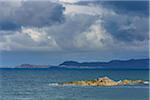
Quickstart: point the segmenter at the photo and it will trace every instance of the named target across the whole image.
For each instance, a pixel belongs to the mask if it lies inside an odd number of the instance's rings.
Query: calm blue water
[[[147,80],[149,79],[148,70],[72,70],[74,69],[67,70],[63,69],[59,70],[58,69],[40,70],[24,70],[14,69],[10,70],[6,69],[8,70],[0,70],[0,100],[148,100],[149,96],[149,89],[147,85],[139,86],[127,86],[107,87],[93,87],[73,86],[61,86],[49,85],[53,83],[62,82],[80,80],[84,80],[95,79],[102,76],[107,76],[115,80],[126,79],[140,79]]]

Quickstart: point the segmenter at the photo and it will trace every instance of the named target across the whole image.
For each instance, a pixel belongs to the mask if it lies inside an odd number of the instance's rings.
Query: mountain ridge
[[[146,59],[137,59],[121,60],[113,60],[106,62],[85,62],[69,61],[64,61],[64,62],[60,64],[55,66],[53,65],[46,65],[30,64],[23,64],[13,67],[10,68],[17,68],[21,69],[19,68],[32,69],[30,68],[35,69],[49,69],[47,68],[56,69],[60,69],[64,68],[69,69],[73,68],[74,70],[74,68],[77,69],[149,69],[149,60],[148,58]]]
[[[149,59],[131,59],[129,60],[112,60],[108,62],[80,62],[82,63],[75,61],[66,61],[60,64],[59,66],[63,67],[72,68],[70,67],[75,68],[75,67],[78,68],[76,67],[83,68],[83,67],[90,68],[102,68],[106,69],[104,68],[108,69],[106,68],[121,69],[127,69],[125,68],[130,69],[148,69],[149,67]]]

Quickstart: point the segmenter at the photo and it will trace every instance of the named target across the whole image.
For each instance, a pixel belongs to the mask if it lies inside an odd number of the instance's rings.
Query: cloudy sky
[[[56,65],[61,63],[66,60],[85,61],[107,61],[115,59],[132,59],[147,58],[148,56],[149,27],[148,18],[149,20],[149,8],[148,1],[104,1],[66,0],[61,0],[39,1],[17,0],[15,1],[0,1],[0,66],[15,66],[23,63],[36,64],[52,64]]]

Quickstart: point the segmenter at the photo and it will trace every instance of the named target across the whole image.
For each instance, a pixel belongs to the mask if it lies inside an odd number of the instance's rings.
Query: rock
[[[114,86],[119,84],[113,80],[109,79],[111,78],[105,77],[101,77],[103,78],[99,78],[96,83],[97,83],[97,86]]]
[[[123,80],[119,82],[118,81],[118,85],[131,85],[134,84],[132,85],[137,84],[144,84],[144,81],[142,80]]]
[[[137,84],[144,84],[144,81],[142,80],[122,80],[118,81],[118,82],[111,79],[107,77],[101,77],[103,78],[99,78],[95,80],[91,80],[83,81],[84,80],[80,81],[68,82],[63,83],[63,85],[73,85],[88,86],[112,86],[125,85],[129,85],[134,84],[132,85]]]

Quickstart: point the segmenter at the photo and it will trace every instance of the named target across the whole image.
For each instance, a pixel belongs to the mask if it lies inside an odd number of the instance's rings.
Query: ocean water
[[[63,82],[81,80],[86,80],[95,79],[99,77],[107,76],[115,80],[128,79],[137,79],[148,80],[149,78],[149,71],[147,70],[87,70],[83,69],[79,70],[75,69],[36,69],[29,70],[25,69],[1,69],[0,72],[0,100],[148,100],[149,98],[149,89],[148,85],[130,86],[125,86],[105,87],[101,87],[79,86],[59,86],[55,83]]]

